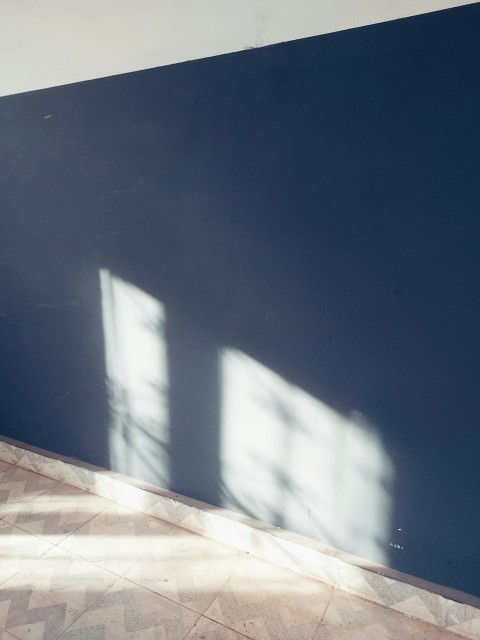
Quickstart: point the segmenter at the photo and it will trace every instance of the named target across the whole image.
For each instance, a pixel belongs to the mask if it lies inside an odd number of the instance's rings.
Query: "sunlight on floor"
[[[3,461],[0,465],[0,639],[5,640],[166,640],[300,640],[330,640],[396,638],[407,640],[453,640],[458,636],[332,588],[322,582],[307,578],[156,518]],[[26,530],[31,525],[35,526],[35,535]]]

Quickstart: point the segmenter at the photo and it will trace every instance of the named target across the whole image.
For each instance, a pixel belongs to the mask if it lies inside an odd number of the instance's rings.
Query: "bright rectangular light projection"
[[[377,428],[359,413],[344,416],[243,353],[234,349],[218,349],[221,371],[219,395],[221,404],[219,421],[208,428],[218,432],[220,445],[214,460],[199,460],[199,464],[220,464],[220,487],[212,487],[213,495],[220,496],[220,506],[240,512],[382,564],[387,564],[390,542],[394,469]],[[109,446],[111,469],[169,489],[171,479],[169,453],[170,436],[168,363],[165,325],[167,320],[164,306],[156,299],[104,269],[100,272],[107,381],[110,412]],[[196,436],[197,424],[183,425]],[[188,388],[182,390],[188,403]],[[176,464],[185,464],[180,454]]]
[[[393,482],[393,467],[376,429],[360,414],[345,417],[241,352],[229,349],[223,351],[222,366],[221,475],[224,507],[249,513],[253,517],[298,532],[322,542],[383,564],[387,562],[390,534],[391,490]]]
[[[169,429],[168,389],[168,372],[165,339],[165,313],[163,305],[157,300],[133,285],[113,275],[104,268],[100,273],[107,381],[110,413],[109,444],[111,469],[165,487],[169,485],[169,462],[168,457]]]

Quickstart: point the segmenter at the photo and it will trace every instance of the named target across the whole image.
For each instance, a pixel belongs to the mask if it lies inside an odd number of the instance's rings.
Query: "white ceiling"
[[[149,68],[323,34],[477,2],[477,0],[1,0],[0,7],[0,96]]]

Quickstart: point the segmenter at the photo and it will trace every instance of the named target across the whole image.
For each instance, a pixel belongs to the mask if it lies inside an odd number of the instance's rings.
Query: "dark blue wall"
[[[109,466],[107,431],[109,424],[98,270],[105,267],[165,303],[182,320],[170,336],[172,488],[217,504],[222,502],[218,463],[218,374],[215,352],[224,345],[238,348],[344,415],[357,410],[378,426],[395,470],[392,522],[402,527],[401,551],[388,548],[390,566],[480,596],[479,511],[480,387],[480,229],[479,202],[480,6],[472,6],[257,50],[5,98],[0,101],[2,164],[0,226],[0,433],[103,466]]]

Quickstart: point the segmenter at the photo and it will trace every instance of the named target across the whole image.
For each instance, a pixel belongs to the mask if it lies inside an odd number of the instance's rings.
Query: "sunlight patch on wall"
[[[102,269],[100,275],[107,382],[110,414],[109,445],[111,469],[133,476],[160,486],[169,486],[168,447],[169,437],[168,380],[167,356],[165,341],[165,310],[161,303],[135,286]]]
[[[223,351],[222,372],[221,468],[223,507],[243,511],[256,518],[303,534],[335,547],[383,564],[387,563],[390,528],[391,499],[394,471],[390,458],[382,445],[378,430],[359,413],[346,418],[246,355],[238,351],[229,349]]]

